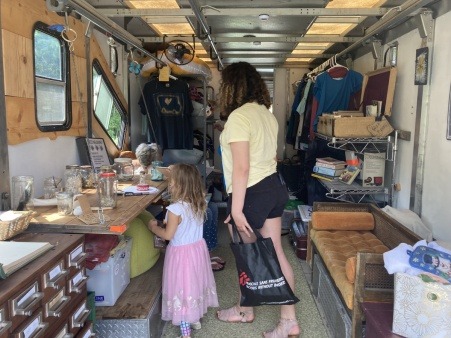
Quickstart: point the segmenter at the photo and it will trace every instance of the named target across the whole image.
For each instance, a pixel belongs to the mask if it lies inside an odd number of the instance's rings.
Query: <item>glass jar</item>
[[[27,210],[27,209],[32,201],[34,189],[34,180],[33,176],[12,176],[12,185],[11,190],[12,194],[11,199],[11,209],[20,211]]]
[[[56,194],[57,206],[58,214],[63,215],[68,215],[72,214],[73,204],[73,198],[71,194],[66,192],[59,192],[57,193]]]
[[[146,175],[147,177],[146,171],[142,170],[144,171],[140,171],[140,175],[139,182],[137,185],[137,190],[140,191],[145,191],[149,190],[149,185],[147,182]]]
[[[116,172],[118,180],[121,181],[129,181],[133,179],[134,173],[134,167],[132,163],[132,159],[130,158],[115,158],[113,167]]]
[[[106,171],[100,172],[97,186],[99,197],[101,207],[104,208],[108,207],[112,208],[116,207],[117,187],[117,177],[115,172],[112,170],[110,171]]]
[[[62,188],[61,184],[62,180],[61,178],[52,176],[53,177],[48,177],[44,179],[44,199],[51,199],[55,198],[57,192],[61,192]]]
[[[151,180],[154,181],[159,181],[163,180],[163,174],[156,168],[164,166],[162,161],[154,161],[152,162],[151,175]]]
[[[82,180],[82,188],[86,189],[93,188],[94,186],[95,181],[95,177],[92,166],[88,165],[83,165],[79,167],[79,169]]]
[[[64,172],[65,186],[65,191],[72,195],[80,194],[82,190],[82,179],[81,174],[79,170],[79,166],[77,165],[66,165],[65,174]]]

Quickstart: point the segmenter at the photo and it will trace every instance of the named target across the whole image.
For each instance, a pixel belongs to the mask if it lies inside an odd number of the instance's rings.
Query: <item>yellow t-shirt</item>
[[[224,129],[220,136],[220,140],[224,175],[227,193],[232,193],[232,186],[231,182],[233,165],[230,143],[244,141],[249,142],[250,165],[248,184],[247,187],[253,186],[266,177],[276,172],[276,162],[278,123],[275,117],[264,105],[260,105],[256,103],[247,103],[232,112],[224,126]]]

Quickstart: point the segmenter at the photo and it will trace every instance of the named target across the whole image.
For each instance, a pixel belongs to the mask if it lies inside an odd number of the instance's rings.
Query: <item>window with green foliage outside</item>
[[[126,123],[126,115],[125,110],[120,103],[113,90],[98,61],[94,59],[93,68],[93,103],[94,115],[108,135],[118,148],[121,148],[123,143]]]
[[[70,128],[71,122],[71,102],[69,64],[69,56],[66,42],[61,38],[61,33],[38,21],[34,27],[33,36],[34,63],[35,87],[35,96],[36,118],[39,129],[43,131],[47,131],[66,130]]]

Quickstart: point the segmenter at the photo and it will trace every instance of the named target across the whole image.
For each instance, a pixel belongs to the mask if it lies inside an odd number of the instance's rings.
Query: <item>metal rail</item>
[[[345,55],[355,49],[359,47],[363,44],[369,39],[378,34],[382,32],[388,28],[395,25],[399,23],[414,12],[436,0],[408,0],[403,4],[397,7],[397,10],[393,10],[387,13],[378,21],[367,29],[365,36],[364,36],[337,54],[332,58],[328,60],[321,64],[308,74],[312,74],[324,69],[332,60]],[[392,8],[395,9],[396,7]]]
[[[55,0],[58,4],[57,6],[53,5],[54,1],[46,0],[47,8],[51,11],[57,12],[64,11],[71,9],[87,19],[102,30],[110,34],[123,43],[132,47],[149,57],[160,64],[168,65],[143,48],[142,42],[110,19],[101,14],[92,6],[83,0]]]

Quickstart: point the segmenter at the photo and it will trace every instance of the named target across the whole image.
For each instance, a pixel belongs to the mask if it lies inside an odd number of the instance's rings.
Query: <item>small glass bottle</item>
[[[137,190],[140,191],[145,191],[149,190],[149,184],[147,183],[146,176],[146,171],[142,170],[143,171],[140,171],[139,183],[137,185]]]
[[[97,187],[101,206],[102,208],[109,207],[113,208],[116,207],[117,189],[117,177],[115,172],[112,170],[110,171],[103,171],[99,174],[99,178]]]
[[[83,165],[79,167],[79,168],[82,179],[82,188],[86,189],[93,188],[95,179],[94,178],[94,173],[91,165]]]
[[[66,165],[66,169],[64,174],[65,182],[65,191],[73,195],[80,194],[82,190],[82,179],[81,174],[79,170],[79,166],[77,165]]]

